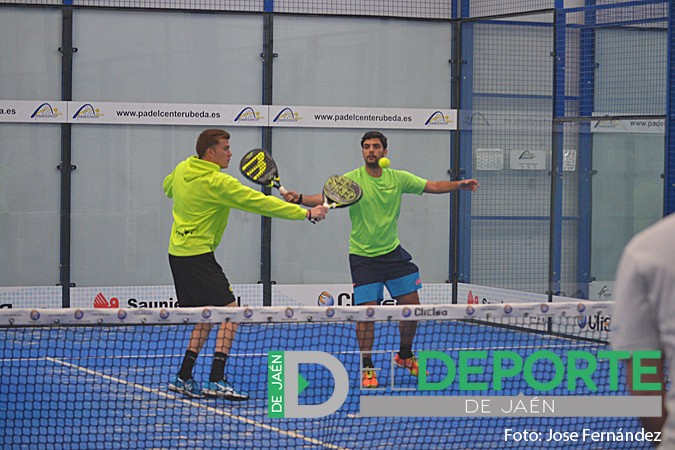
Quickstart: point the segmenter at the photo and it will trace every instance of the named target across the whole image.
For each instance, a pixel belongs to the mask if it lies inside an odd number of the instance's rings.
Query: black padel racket
[[[286,194],[287,190],[280,184],[280,179],[277,166],[271,155],[263,149],[258,148],[247,152],[240,161],[240,171],[246,178],[255,183],[272,188],[277,188],[282,195]]]

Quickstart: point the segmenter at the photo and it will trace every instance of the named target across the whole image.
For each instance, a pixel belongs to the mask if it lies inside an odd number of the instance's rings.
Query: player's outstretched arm
[[[473,179],[466,179],[468,180],[452,181],[427,181],[424,191],[426,193],[442,194],[460,190],[475,192],[480,186],[477,180]]]
[[[321,194],[305,195],[293,191],[289,191],[283,195],[284,200],[291,203],[299,204],[310,207],[318,206],[323,204],[323,197]]]

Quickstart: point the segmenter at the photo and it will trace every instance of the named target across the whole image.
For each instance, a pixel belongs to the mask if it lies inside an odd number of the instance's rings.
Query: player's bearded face
[[[387,150],[383,146],[379,138],[374,138],[372,139],[368,139],[363,142],[362,149],[362,153],[364,160],[365,164],[370,168],[379,168],[378,163],[379,159],[387,155]]]

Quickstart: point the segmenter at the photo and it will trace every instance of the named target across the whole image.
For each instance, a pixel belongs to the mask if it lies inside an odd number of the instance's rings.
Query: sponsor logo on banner
[[[505,300],[497,298],[490,298],[485,296],[481,299],[478,295],[474,295],[472,290],[469,290],[467,298],[467,304],[503,304]]]
[[[329,306],[352,306],[353,288],[351,284],[334,284],[324,285],[320,284],[312,285],[280,285],[273,285],[273,305],[280,305]]]
[[[542,170],[546,168],[546,159],[545,152],[536,150],[515,150],[510,153],[511,170]]]
[[[545,303],[549,302],[549,298],[547,294],[520,291],[463,283],[459,283],[458,296],[461,299],[466,298],[466,304],[502,304],[506,303],[510,304],[521,303]],[[579,301],[578,297],[561,296],[553,295],[552,303],[575,301]],[[598,287],[603,286],[609,282],[599,282]],[[435,286],[430,283],[425,286]]]
[[[240,111],[236,116],[234,120],[235,123],[240,122],[257,122],[261,121],[264,117],[259,113],[261,112],[255,111],[252,107],[248,106]]]
[[[602,300],[600,301],[612,300],[613,298],[614,284],[616,283],[612,280],[601,280],[599,281],[592,281],[589,285],[589,299]]]
[[[295,112],[289,107],[284,107],[274,118],[272,123],[295,123],[301,121],[303,117],[300,117],[299,113]]]
[[[86,103],[79,108],[73,115],[72,118],[76,120],[81,119],[97,119],[103,115],[98,108],[94,108],[94,106],[90,103]]]
[[[171,297],[167,300],[140,300],[136,298],[128,298],[126,301],[126,307],[131,308],[179,308],[179,301]],[[117,297],[113,297],[108,300],[102,293],[96,295],[93,301],[94,308],[121,308],[121,303]],[[241,306],[241,297],[236,297],[237,306]]]
[[[66,123],[68,120],[68,102],[61,101],[29,100],[25,101],[11,100],[0,100],[0,123],[5,122],[46,123]]]
[[[31,119],[42,118],[54,118],[64,115],[58,109],[57,107],[53,107],[48,103],[43,103],[39,105],[31,115]]]
[[[129,298],[127,302],[128,307],[135,308],[175,308],[179,307],[178,301],[171,298],[167,300],[152,301],[148,301],[138,300],[134,298]]]
[[[462,119],[462,129],[469,129],[473,126],[480,126],[480,125],[488,127],[491,126],[490,122],[485,114],[478,112],[474,112],[469,115],[464,112],[461,113]]]
[[[333,306],[335,303],[333,296],[329,293],[325,291],[324,291],[319,295],[318,302],[318,306]]]
[[[93,304],[94,308],[119,308],[119,301],[116,297],[112,297],[109,302],[106,298],[102,293],[98,293],[94,299]]]
[[[593,315],[585,315],[578,318],[577,321],[580,329],[584,329],[600,331],[604,331],[608,332],[611,331],[611,324],[612,318],[610,314],[605,315],[598,312]]]
[[[240,105],[186,104],[73,101],[52,101],[38,100],[34,101],[0,100],[0,122],[45,122],[119,124],[149,124],[166,125],[223,124],[246,126],[314,127],[327,128],[363,128],[453,130],[457,128],[457,110],[400,108],[340,107],[244,104]]]
[[[543,112],[539,113],[535,111],[526,112],[519,110],[484,110],[480,111],[462,110],[457,112],[459,113],[462,130],[479,129],[485,129],[490,128],[494,131],[499,130],[539,130],[549,128],[552,123],[552,119],[545,116]]]
[[[450,122],[450,117],[444,114],[440,111],[436,111],[430,115],[427,119],[424,124],[430,126],[447,126]]]
[[[102,311],[107,308],[144,309],[173,309],[181,307],[173,285],[162,285],[160,286],[110,286],[88,287],[72,287],[71,292],[71,301],[70,306],[74,308],[98,308]],[[237,306],[256,306],[258,297],[260,299],[260,306],[262,306],[261,296],[258,291],[259,285],[234,285],[234,295]],[[7,303],[11,301],[11,297],[6,299],[0,296],[0,303]],[[60,303],[60,290],[55,290],[55,294]],[[254,299],[254,305],[249,304],[250,299]],[[316,295],[312,305],[316,306]],[[14,309],[19,306],[15,302]]]
[[[139,300],[135,298],[129,298],[126,302],[126,306],[132,308],[178,308],[178,301],[171,298],[167,300],[149,301]],[[120,300],[116,297],[111,297],[109,301],[100,291],[94,298],[93,303],[94,308],[120,308]]]

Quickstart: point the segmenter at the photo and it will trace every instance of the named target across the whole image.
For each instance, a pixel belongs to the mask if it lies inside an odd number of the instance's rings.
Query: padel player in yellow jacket
[[[229,281],[214,256],[214,252],[220,243],[232,208],[270,217],[292,220],[311,219],[315,221],[324,220],[327,210],[322,206],[306,209],[242,185],[236,178],[220,171],[228,168],[232,154],[229,141],[230,135],[227,131],[218,129],[207,129],[199,135],[196,145],[197,155],[180,162],[163,181],[164,194],[173,199],[173,222],[168,252],[179,307],[226,306],[236,307],[236,302]],[[224,376],[224,370],[237,327],[236,323],[228,322],[219,326],[209,380],[203,387],[193,378],[192,371],[198,355],[207,339],[212,327],[211,323],[200,323],[195,325],[179,372],[169,384],[169,389],[190,397],[212,396],[235,401],[248,400],[248,395],[236,391]]]

